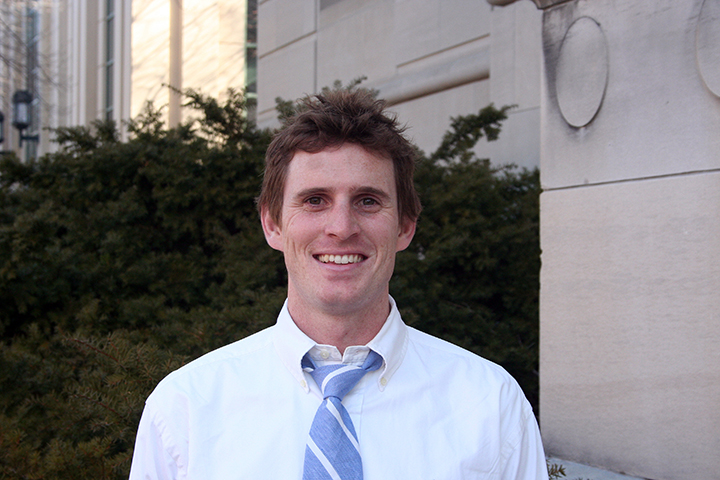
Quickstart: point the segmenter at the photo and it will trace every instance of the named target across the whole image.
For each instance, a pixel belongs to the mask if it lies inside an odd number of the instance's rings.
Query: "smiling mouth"
[[[341,255],[324,254],[315,256],[321,263],[345,264],[351,264],[358,263],[364,260],[366,258],[362,255],[356,254],[345,255]]]

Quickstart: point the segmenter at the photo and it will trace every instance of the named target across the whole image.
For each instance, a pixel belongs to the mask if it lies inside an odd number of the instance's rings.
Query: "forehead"
[[[301,189],[313,188],[334,189],[371,187],[384,190],[390,195],[395,196],[395,189],[394,170],[392,161],[387,157],[367,150],[360,146],[353,144],[344,144],[338,147],[331,147],[315,153],[311,153],[299,150],[295,153],[288,166],[285,184],[285,196]]]

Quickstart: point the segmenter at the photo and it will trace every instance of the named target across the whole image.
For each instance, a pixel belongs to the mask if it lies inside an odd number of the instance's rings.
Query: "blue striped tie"
[[[357,436],[349,414],[341,402],[343,397],[352,389],[367,372],[379,369],[383,362],[382,357],[371,350],[362,367],[344,364],[336,364],[317,367],[308,354],[303,358],[302,365],[305,371],[309,371],[322,392],[324,399],[317,411],[311,427],[305,453],[303,480],[362,480],[363,476]]]

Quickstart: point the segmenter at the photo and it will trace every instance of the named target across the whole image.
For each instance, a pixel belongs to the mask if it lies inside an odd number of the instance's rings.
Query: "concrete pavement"
[[[630,476],[593,467],[552,457],[548,457],[549,464],[558,464],[564,466],[566,475],[563,480],[576,480],[580,479],[585,480],[645,480],[638,477]]]

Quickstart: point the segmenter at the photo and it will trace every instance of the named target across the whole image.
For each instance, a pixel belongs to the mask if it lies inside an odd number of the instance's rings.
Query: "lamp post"
[[[12,98],[13,108],[13,119],[12,124],[19,132],[19,146],[21,149],[23,141],[30,141],[39,142],[39,134],[31,135],[23,135],[23,131],[31,126],[31,112],[32,94],[26,90],[19,90],[14,93]]]

